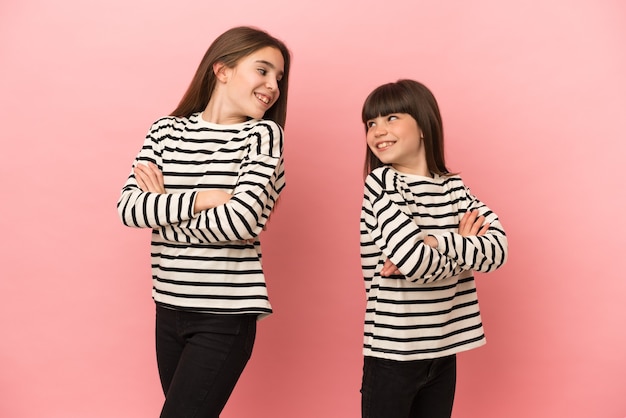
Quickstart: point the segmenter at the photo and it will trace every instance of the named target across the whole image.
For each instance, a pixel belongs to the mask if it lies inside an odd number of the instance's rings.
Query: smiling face
[[[235,66],[231,68],[219,63],[214,68],[218,82],[214,94],[215,100],[211,99],[214,105],[212,111],[219,115],[216,119],[221,123],[236,123],[244,121],[248,118],[261,119],[277,100],[280,95],[278,83],[283,78],[284,68],[284,60],[280,51],[273,47],[264,47],[240,59]]]
[[[406,113],[395,113],[387,115],[380,116],[366,121],[366,138],[369,149],[382,163],[391,165],[397,170],[404,173],[430,176],[427,163],[422,132],[414,118]]]
[[[369,145],[366,152],[364,170],[365,177],[375,169],[386,164],[390,164],[400,171],[427,176],[434,174],[447,176],[450,172],[445,163],[442,120],[437,101],[431,91],[423,84],[414,80],[404,79],[381,85],[370,93],[363,104],[361,119],[364,124]],[[409,141],[414,141],[414,147],[407,146]],[[392,138],[388,142],[384,138]]]

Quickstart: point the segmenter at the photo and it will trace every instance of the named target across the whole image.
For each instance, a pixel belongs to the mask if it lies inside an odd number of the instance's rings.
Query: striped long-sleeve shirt
[[[133,165],[149,162],[156,164],[164,175],[165,194],[144,192],[139,188],[132,171],[122,190],[117,206],[121,220],[126,226],[152,229],[151,254],[154,301],[163,306],[183,310],[226,314],[255,313],[263,315],[272,313],[261,263],[261,252],[259,240],[252,244],[244,241],[259,236],[285,184],[283,157],[283,131],[275,122],[264,120],[251,120],[237,125],[221,125],[205,122],[198,112],[188,118],[168,117],[160,119],[153,124]],[[223,205],[194,214],[193,209],[197,191],[219,189],[232,194],[230,201]]]
[[[366,178],[361,216],[361,259],[367,297],[364,336],[364,355],[404,361],[441,357],[480,346],[486,343],[472,271],[489,272],[501,267],[507,259],[508,247],[506,235],[497,215],[473,195],[458,176],[437,176],[433,178],[403,174],[386,165],[375,170]],[[475,209],[490,223],[489,230],[482,236],[462,236],[458,234],[458,224],[464,212]],[[380,272],[387,257],[397,266],[402,276],[382,277]],[[438,243],[436,250],[424,244],[423,239],[428,235],[436,236]]]

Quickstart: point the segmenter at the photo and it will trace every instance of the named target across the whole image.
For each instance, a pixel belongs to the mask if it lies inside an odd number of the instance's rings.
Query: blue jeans
[[[156,345],[158,368],[165,399],[160,418],[167,418],[217,418],[224,407],[251,355],[256,333],[256,315],[220,315],[178,311],[156,306]]]
[[[364,360],[362,388],[362,418],[447,418],[451,416],[455,392],[456,378],[456,355],[434,359],[411,361],[397,361],[366,356]]]

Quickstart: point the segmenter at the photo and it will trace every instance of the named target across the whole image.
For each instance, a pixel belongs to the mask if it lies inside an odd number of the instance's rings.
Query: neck
[[[231,108],[225,99],[224,101],[215,90],[205,109],[202,113],[202,117],[205,121],[217,124],[236,124],[245,122],[246,118],[242,115],[236,114],[230,110]]]
[[[410,166],[396,164],[392,164],[392,167],[397,171],[406,174],[417,175],[425,177],[433,177],[432,173],[428,169],[426,165],[414,167]]]

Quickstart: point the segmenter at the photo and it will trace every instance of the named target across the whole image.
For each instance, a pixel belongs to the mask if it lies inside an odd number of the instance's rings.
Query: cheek
[[[375,153],[377,151],[375,147],[373,142],[367,141],[367,146],[371,151]]]

